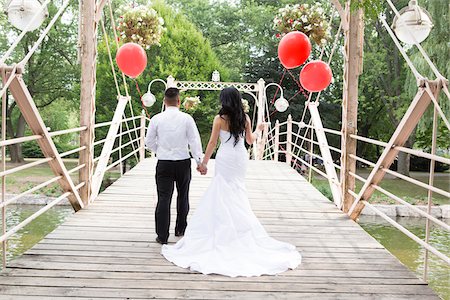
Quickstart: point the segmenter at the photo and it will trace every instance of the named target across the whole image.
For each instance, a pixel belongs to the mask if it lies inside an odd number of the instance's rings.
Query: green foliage
[[[434,25],[429,36],[421,45],[441,74],[448,79],[450,76],[450,44],[447,42],[450,40],[449,21],[449,8],[448,1],[444,0],[426,0],[420,1],[420,5],[429,11]],[[431,144],[433,113],[433,105],[431,105],[418,125],[416,146],[420,148],[431,149]],[[427,63],[416,47],[412,47],[407,51],[419,73],[428,78],[432,79],[437,78]],[[449,132],[445,124],[439,116],[438,118],[438,125],[437,146],[444,149],[449,147]],[[407,93],[408,97],[413,98],[417,91],[417,82],[412,72],[409,72],[404,83],[404,88]],[[441,91],[440,98],[440,106],[449,120],[450,117],[450,102],[446,100],[445,94]]]
[[[367,20],[375,20],[377,19],[379,14],[384,10],[386,4],[386,0],[352,0],[350,6],[351,10],[353,11],[357,9],[363,9],[365,18]],[[341,3],[343,2],[342,0]]]
[[[24,78],[30,93],[40,112],[47,126],[54,130],[61,130],[77,124],[78,116],[77,112],[79,105],[79,84],[80,68],[77,62],[77,33],[78,27],[76,23],[78,6],[76,3],[72,3],[63,15],[55,24],[49,33],[25,67]],[[59,7],[57,3],[51,2],[48,6],[50,16],[46,19],[41,27],[37,30],[26,34],[7,63],[9,64],[16,63],[21,60],[38,39],[41,32],[48,24]],[[14,101],[10,100],[8,108],[8,138],[19,137],[25,134],[30,134],[29,129],[21,130],[21,114]],[[0,19],[0,53],[4,53],[20,32],[10,25],[5,15],[1,14]],[[67,135],[55,139],[58,148],[68,149],[74,141],[74,135]],[[26,155],[37,157],[42,155],[33,143],[27,143],[23,147]]]
[[[145,93],[149,81],[158,78],[165,79],[170,75],[180,80],[209,81],[214,70],[219,70],[222,80],[229,80],[229,71],[219,60],[215,54],[209,42],[195,26],[183,15],[161,1],[154,1],[152,6],[165,21],[166,30],[160,41],[161,47],[152,46],[147,52],[148,60],[148,67],[136,81]],[[97,122],[107,121],[111,119],[116,105],[116,97],[114,83],[105,46],[104,39],[101,39],[98,49],[97,86]],[[218,113],[218,94],[210,92],[192,92],[181,93],[182,102],[186,96],[200,96],[201,104],[188,112],[196,119],[204,143],[208,137],[214,116]],[[154,115],[160,111],[163,97],[163,85],[156,82],[152,87],[152,91],[156,96],[158,100],[154,106],[149,109],[149,114]],[[127,79],[130,84],[130,94],[132,98],[135,115],[140,114],[142,109],[139,94],[132,80]],[[107,133],[98,130],[95,136],[103,136]],[[112,47],[114,57],[116,49]]]
[[[320,2],[316,2],[314,5],[302,4],[288,5],[280,9],[274,20],[274,28],[283,34],[281,35],[294,31],[298,31],[302,32],[318,45],[324,44],[329,38],[329,33],[328,18]]]

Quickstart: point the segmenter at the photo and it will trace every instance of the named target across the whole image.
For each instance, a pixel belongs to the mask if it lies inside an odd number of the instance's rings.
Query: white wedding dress
[[[220,274],[233,277],[240,276],[257,276],[265,274],[272,275],[296,268],[301,263],[301,256],[293,245],[273,239],[267,233],[253,212],[248,199],[245,186],[245,176],[248,159],[248,155],[242,137],[234,147],[235,138],[230,136],[229,132],[221,130],[220,134],[221,144],[216,156],[215,165],[215,174],[211,183],[190,220],[183,237],[175,245],[163,245],[161,252],[166,259],[181,267],[186,268],[206,274]]]

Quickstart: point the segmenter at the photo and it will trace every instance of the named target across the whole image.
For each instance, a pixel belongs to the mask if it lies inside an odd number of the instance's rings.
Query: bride
[[[265,274],[272,275],[296,268],[301,263],[301,256],[293,245],[276,240],[269,236],[253,212],[248,199],[244,182],[248,158],[244,140],[249,144],[253,143],[257,136],[257,131],[261,131],[261,125],[252,134],[250,119],[244,112],[239,91],[231,86],[222,90],[220,96],[222,107],[218,115],[214,120],[211,136],[200,169],[205,169],[217,144],[219,137],[221,143],[216,155],[215,164],[215,174],[210,185],[200,202],[188,225],[183,238],[173,245],[163,245],[161,253],[168,260],[181,267],[186,268],[206,274],[219,274],[233,277],[240,276],[259,276]]]

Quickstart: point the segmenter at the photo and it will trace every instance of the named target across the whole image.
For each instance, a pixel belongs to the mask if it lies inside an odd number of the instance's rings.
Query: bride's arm
[[[247,114],[246,117],[246,126],[245,130],[246,136],[246,140],[249,145],[253,144],[256,140],[263,129],[264,125],[263,124],[259,124],[254,132],[251,131],[252,128],[250,118]]]
[[[211,135],[208,143],[202,163],[202,165],[206,167],[206,166],[214,151],[216,147],[220,132],[221,124],[220,116],[216,116],[214,119]]]

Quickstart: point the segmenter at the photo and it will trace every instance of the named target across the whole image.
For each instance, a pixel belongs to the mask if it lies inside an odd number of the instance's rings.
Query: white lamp
[[[392,27],[396,35],[399,40],[405,43],[410,44],[420,43],[426,39],[430,33],[433,26],[432,20],[430,14],[424,9],[419,6],[418,5],[416,0],[410,0],[408,6],[399,11],[400,16],[395,16]]]
[[[46,7],[42,8],[41,2],[37,0],[10,0],[5,6],[5,11],[8,16],[9,22],[15,27],[20,30],[24,30],[33,31],[40,27],[43,22],[48,15],[48,11]]]
[[[220,80],[220,74],[216,69],[212,74],[212,81],[215,82],[219,82]]]
[[[156,97],[149,91],[143,95],[141,99],[142,99],[143,104],[147,107],[151,107],[156,101]]]
[[[289,106],[289,103],[285,98],[281,96],[280,98],[275,101],[275,107],[278,112],[285,112]]]

